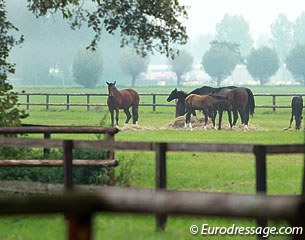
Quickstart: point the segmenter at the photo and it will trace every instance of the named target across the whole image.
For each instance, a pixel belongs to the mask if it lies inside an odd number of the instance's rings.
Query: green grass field
[[[158,107],[156,112],[153,112],[151,107],[141,107],[139,111],[139,125],[145,129],[154,129],[152,130],[122,131],[117,134],[116,139],[127,141],[157,141],[219,143],[289,144],[304,143],[304,131],[287,130],[291,113],[289,109],[279,109],[274,112],[270,109],[257,109],[249,125],[259,126],[257,131],[194,131],[163,129],[174,120],[174,108]],[[255,175],[254,156],[250,154],[197,153],[178,153],[174,152],[167,155],[168,183],[168,189],[179,189],[242,193],[255,194]],[[94,239],[201,239],[200,235],[192,236],[189,232],[189,227],[194,224],[200,225],[207,223],[212,226],[230,226],[234,224],[238,226],[255,226],[255,220],[219,219],[203,217],[198,218],[190,217],[169,217],[165,232],[155,232],[154,216],[111,214],[99,213],[94,220]],[[63,216],[39,217],[10,217],[0,218],[0,239],[16,240],[21,239],[64,239],[65,233],[64,220]],[[299,194],[301,190],[301,183],[304,157],[300,154],[286,155],[267,156],[268,167],[267,172],[268,194]],[[59,125],[88,125],[97,126],[104,118],[106,127],[110,124],[110,117],[106,108],[97,108],[87,113],[85,107],[75,107],[68,111],[61,107],[51,107],[49,111],[45,111],[43,107],[31,107],[29,112],[30,116],[23,123]],[[134,151],[124,152],[118,151],[115,156],[120,162],[120,166],[116,168],[116,173],[124,172],[124,165],[132,167],[127,176],[130,186],[142,188],[155,188],[155,170],[154,153],[150,152]],[[254,93],[305,93],[305,87],[275,87],[261,88],[257,87],[252,89]],[[101,92],[106,93],[105,89],[86,90],[78,88],[63,89],[49,88],[36,89],[32,88],[19,88],[29,92]],[[138,88],[139,92],[169,93],[173,88]],[[256,236],[222,236],[221,239],[256,239]],[[285,97],[278,102],[289,105],[292,97]],[[260,98],[258,104],[271,103],[271,98]],[[82,135],[76,138],[89,139],[95,139],[95,136]],[[288,236],[274,236],[269,239],[288,239]],[[124,123],[125,115],[121,111],[120,123]],[[57,138],[69,138],[74,137],[69,135],[58,135]],[[221,236],[208,236],[209,239],[219,239]],[[166,98],[159,97],[158,102],[164,103]],[[282,226],[283,223],[272,223],[272,226]],[[151,99],[142,99],[142,103]],[[225,116],[224,122],[228,121]],[[82,102],[81,98],[76,100]]]

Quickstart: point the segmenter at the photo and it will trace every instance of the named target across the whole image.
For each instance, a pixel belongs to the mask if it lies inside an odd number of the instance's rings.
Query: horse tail
[[[254,96],[252,92],[249,88],[245,88],[247,92],[248,96],[248,98],[247,109],[248,109],[251,116],[253,116],[255,107],[255,103]]]

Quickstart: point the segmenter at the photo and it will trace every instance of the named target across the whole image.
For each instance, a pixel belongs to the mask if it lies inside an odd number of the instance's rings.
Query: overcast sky
[[[189,12],[189,19],[187,22],[187,27],[189,35],[191,38],[201,34],[214,33],[216,23],[220,22],[226,12],[232,15],[243,15],[245,20],[249,23],[251,33],[255,41],[260,34],[270,34],[270,25],[277,17],[281,13],[285,14],[291,22],[303,12],[305,12],[305,1],[301,0],[223,0],[180,0],[181,3],[190,6]]]

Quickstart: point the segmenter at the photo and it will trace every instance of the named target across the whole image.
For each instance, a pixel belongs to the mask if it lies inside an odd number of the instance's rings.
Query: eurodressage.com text
[[[194,235],[201,234],[202,236],[215,235],[258,235],[262,236],[266,238],[271,235],[300,235],[304,232],[302,227],[279,227],[281,228],[273,227],[239,227],[234,224],[230,227],[211,227],[207,224],[203,224],[201,225],[203,226],[199,227],[196,225],[192,225],[189,230],[192,235]]]

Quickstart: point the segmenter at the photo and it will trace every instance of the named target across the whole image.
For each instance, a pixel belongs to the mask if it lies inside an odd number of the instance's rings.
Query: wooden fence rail
[[[107,106],[106,101],[107,94],[97,94],[89,93],[91,94],[83,93],[18,93],[18,96],[25,96],[25,102],[19,102],[18,105],[22,106],[26,106],[26,109],[30,110],[30,106],[45,106],[45,109],[48,110],[50,106],[62,106],[66,108],[66,110],[70,110],[70,107],[86,107],[87,111],[90,111],[91,107],[102,107]],[[276,99],[280,97],[292,97],[298,95],[305,96],[305,94],[254,94],[255,97],[271,97],[271,105],[257,105],[256,108],[271,108],[274,112],[278,108],[290,108],[290,105],[277,105]],[[141,93],[140,96],[144,96],[151,97],[151,103],[140,103],[140,106],[145,106],[152,107],[152,111],[156,111],[157,107],[175,107],[175,104],[169,104],[157,103],[157,98],[162,97],[164,98],[168,96],[168,94],[160,93]],[[63,96],[67,100],[63,103],[55,103],[50,100],[51,96],[54,97],[58,97]],[[31,96],[45,96],[45,102],[31,102]],[[71,103],[71,97],[84,97],[84,103]],[[92,97],[101,97],[100,103],[92,103],[91,100]]]
[[[209,152],[225,152],[251,154],[255,154],[256,182],[256,190],[259,196],[265,195],[267,192],[267,173],[266,160],[267,154],[281,154],[304,153],[305,149],[304,145],[299,144],[295,145],[262,145],[240,144],[221,144],[199,143],[182,143],[134,142],[121,142],[109,140],[103,141],[60,140],[48,139],[42,140],[32,139],[0,138],[0,146],[17,147],[23,146],[34,147],[46,147],[50,148],[55,147],[64,147],[64,165],[65,185],[67,190],[71,190],[73,187],[72,176],[72,165],[73,161],[72,150],[75,148],[84,149],[107,150],[113,152],[116,150],[128,150],[151,151],[155,151],[156,171],[156,190],[166,190],[167,181],[166,178],[167,173],[166,166],[166,154],[168,151]],[[153,211],[157,213],[157,229],[164,229],[166,222],[166,212]],[[266,219],[258,218],[258,225],[263,227],[266,226]],[[74,226],[73,229],[76,228],[73,224],[79,216],[74,216],[69,224]],[[113,211],[124,211],[120,208],[116,210],[114,208]],[[156,204],[156,208],[160,208],[160,206]],[[305,184],[302,182],[303,190]],[[234,206],[240,208],[238,204]]]

